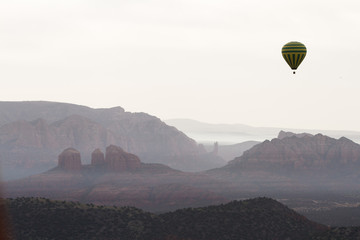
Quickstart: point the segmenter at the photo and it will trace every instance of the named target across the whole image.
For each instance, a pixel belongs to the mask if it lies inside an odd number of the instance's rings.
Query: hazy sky
[[[360,47],[360,2],[356,0],[305,0],[301,1],[283,0],[262,1],[250,0],[126,0],[120,1],[101,0],[24,1],[0,1],[0,59],[1,101],[43,100],[73,103],[97,108],[120,106],[131,112],[146,112],[162,119],[177,118],[189,118],[212,123],[240,123],[257,126],[351,130],[360,130],[360,83],[359,79]],[[284,44],[294,40],[302,42],[307,46],[308,54],[295,76],[281,56],[281,49]]]

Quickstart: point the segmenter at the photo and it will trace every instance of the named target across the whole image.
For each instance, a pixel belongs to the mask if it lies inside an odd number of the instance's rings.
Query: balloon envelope
[[[294,42],[290,42],[284,45],[282,49],[282,56],[283,56],[285,60],[291,68],[291,69],[296,70],[301,63],[305,57],[307,52],[305,45],[299,42],[293,41]]]

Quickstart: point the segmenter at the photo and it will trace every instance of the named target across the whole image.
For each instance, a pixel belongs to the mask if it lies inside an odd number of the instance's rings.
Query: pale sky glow
[[[360,2],[356,0],[330,1],[317,0],[294,1],[284,0],[262,1],[244,0],[201,0],[93,1],[64,0],[60,1],[37,0],[27,1],[0,1],[0,61],[1,101],[43,100],[73,103],[96,108],[120,106],[131,112],[146,112],[162,119],[177,118],[188,118],[211,123],[241,123],[256,126],[341,130],[360,130],[360,83],[359,79],[360,47]],[[295,76],[281,56],[281,48],[285,43],[296,40],[307,45],[308,53]]]

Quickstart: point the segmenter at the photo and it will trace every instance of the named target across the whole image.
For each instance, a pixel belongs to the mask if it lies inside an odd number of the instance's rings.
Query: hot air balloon
[[[293,41],[284,45],[282,49],[282,55],[292,70],[294,70],[293,74],[294,73],[295,75],[295,71],[301,63],[305,57],[307,52],[307,50],[304,44],[303,44],[299,42]]]

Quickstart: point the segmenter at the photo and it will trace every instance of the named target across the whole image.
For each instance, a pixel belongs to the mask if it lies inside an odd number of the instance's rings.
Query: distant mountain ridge
[[[125,110],[121,107],[105,108],[94,109],[89,107],[74,104],[44,101],[32,101],[12,102],[0,101],[0,126],[5,124],[19,120],[32,121],[40,118],[44,119],[50,123],[63,119],[72,115],[80,115],[85,117],[89,119],[103,123],[110,122],[115,119],[126,114]],[[128,115],[132,113],[127,112]]]
[[[73,147],[84,153],[84,160],[89,162],[91,151],[96,148],[106,149],[105,147],[112,144],[121,146],[126,151],[136,154],[145,162],[162,163],[181,170],[194,171],[204,170],[223,164],[223,160],[216,156],[209,156],[203,147],[174,127],[167,125],[158,118],[145,113],[135,113],[125,112],[123,108],[117,107],[106,109],[94,109],[73,104],[41,101],[28,102],[0,102],[0,160],[5,178],[20,170],[27,171],[27,175],[36,172],[41,172],[56,165],[56,157],[64,148]]]
[[[295,132],[304,132],[312,134],[322,133],[323,134],[335,138],[346,137],[356,142],[360,143],[360,132],[358,131],[337,130],[315,129],[300,129],[273,127],[258,127],[242,124],[228,124],[218,123],[218,124],[202,122],[190,119],[168,119],[163,121],[168,124],[174,126],[188,135],[200,143],[211,142],[217,141],[220,145],[229,144],[235,144],[247,141],[260,141],[269,140],[276,137],[280,131]]]

